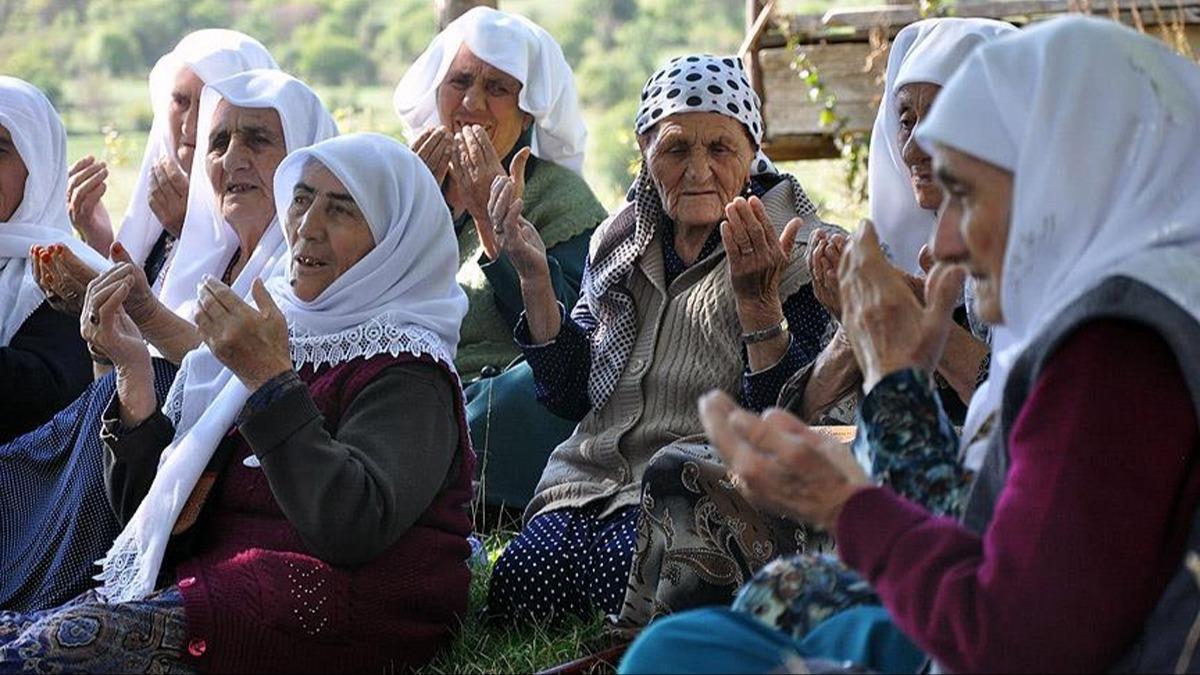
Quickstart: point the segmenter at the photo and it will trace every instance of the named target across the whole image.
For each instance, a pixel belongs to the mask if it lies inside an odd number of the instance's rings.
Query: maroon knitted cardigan
[[[466,613],[470,578],[468,566],[470,521],[466,507],[470,499],[474,460],[457,375],[445,368],[456,389],[461,457],[459,474],[406,533],[373,561],[353,568],[331,566],[312,555],[275,501],[262,468],[248,468],[241,461],[252,452],[235,428],[226,440],[237,444],[195,527],[195,555],[176,566],[174,574],[184,600],[189,635],[183,656],[187,665],[209,672],[265,672],[394,671],[424,663],[446,644]],[[379,355],[313,371],[308,365],[298,372],[307,385],[330,433],[335,435],[342,414],[360,390],[387,367],[417,359],[408,355]]]

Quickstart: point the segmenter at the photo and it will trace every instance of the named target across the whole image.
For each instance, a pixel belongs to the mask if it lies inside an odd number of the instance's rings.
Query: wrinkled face
[[[9,130],[0,124],[0,222],[6,222],[11,219],[23,200],[28,171],[26,166],[16,147]]]
[[[1003,323],[1001,293],[1005,252],[1009,233],[1014,174],[972,156],[939,144],[935,147],[932,161],[937,180],[945,196],[935,232],[932,250],[937,260],[964,264],[977,283],[978,313],[983,320],[993,325]]]
[[[291,256],[289,269],[290,283],[297,297],[305,302],[314,300],[339,277],[370,252],[376,245],[366,218],[341,181],[320,162],[310,159],[303,168],[301,176],[293,191],[292,200],[287,212],[285,227]]]
[[[459,133],[465,126],[478,125],[484,127],[499,157],[503,158],[511,152],[521,134],[533,121],[533,117],[518,108],[518,96],[522,86],[516,78],[496,68],[474,55],[464,44],[458,52],[437,91],[437,104],[440,121],[454,133]]]
[[[642,153],[667,214],[681,227],[718,224],[724,217],[724,207],[738,195],[747,184],[754,148],[746,129],[735,119],[714,112],[693,112],[667,116],[639,138]]]
[[[918,124],[927,114],[941,87],[937,84],[918,82],[904,85],[897,91],[896,100],[899,116],[899,126],[897,141],[900,148],[902,160],[909,171],[914,196],[921,208],[932,210],[938,208],[942,201],[942,192],[934,178],[931,159],[916,143],[913,132]]]
[[[168,110],[168,124],[174,151],[185,173],[190,173],[196,144],[197,124],[201,92],[205,83],[189,68],[183,67],[178,71],[172,85],[171,100]]]
[[[228,223],[236,228],[264,228],[274,217],[273,177],[276,169],[286,154],[285,141],[280,117],[276,110],[268,108],[246,108],[234,106],[223,100],[217,106],[209,139],[209,149],[206,159],[206,170],[216,198],[219,211]]]

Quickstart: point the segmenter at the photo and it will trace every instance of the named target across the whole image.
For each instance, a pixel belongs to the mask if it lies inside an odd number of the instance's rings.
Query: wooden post
[[[497,0],[434,0],[438,32],[442,30],[452,21],[476,6],[485,6],[497,9]]]

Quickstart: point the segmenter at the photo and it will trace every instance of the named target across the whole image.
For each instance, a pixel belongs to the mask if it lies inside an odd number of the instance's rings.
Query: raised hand
[[[494,179],[489,202],[489,219],[493,224],[493,231],[499,250],[508,256],[523,283],[550,283],[546,247],[535,226],[521,216],[523,208],[524,166],[531,151],[527,148],[520,151],[513,159],[509,176],[499,176]]]
[[[186,214],[189,185],[188,177],[172,158],[162,157],[152,167],[151,172],[148,199],[151,210],[167,232],[176,237],[180,236]]]
[[[833,530],[844,503],[858,490],[870,484],[870,480],[855,460],[848,448],[817,432],[786,411],[772,408],[760,416],[738,407],[728,395],[719,390],[704,396],[699,403],[701,421],[711,442],[716,446],[742,494],[759,508],[827,530]]]
[[[483,127],[470,124],[455,136],[455,153],[449,169],[458,189],[458,195],[464,207],[472,216],[480,240],[486,255],[493,260],[498,256],[499,247],[488,212],[491,189],[495,178],[506,175],[491,141]]]
[[[795,239],[803,221],[797,218],[788,223],[783,233],[778,237],[761,201],[756,197],[744,198],[738,197],[725,207],[726,220],[720,225],[723,244],[729,261],[729,275],[741,313],[745,309],[769,310],[781,315],[781,305],[779,295],[779,282],[789,262]]]
[[[141,266],[135,263],[123,245],[119,242],[112,245],[109,258],[116,264],[106,272],[101,274],[97,279],[108,277],[107,284],[129,277],[131,281],[129,293],[124,305],[131,318],[140,326],[144,326],[161,306],[154,294]]]
[[[839,289],[844,309],[842,322],[864,376],[864,390],[868,391],[887,374],[908,367],[917,367],[932,371],[940,359],[952,321],[951,317],[966,275],[961,267],[943,264],[935,266],[925,283],[923,304],[914,295],[914,291],[905,274],[891,265],[884,256],[873,224],[865,219],[842,258],[839,270]]]
[[[67,202],[68,214],[73,226],[90,246],[102,254],[106,253],[113,239],[111,219],[101,199],[107,190],[108,169],[105,163],[99,162],[89,154],[75,163],[68,171]]]
[[[251,292],[258,309],[245,302],[227,286],[213,277],[206,277],[199,290],[196,325],[203,340],[217,359],[234,373],[251,392],[255,391],[274,377],[293,369],[289,346],[288,329],[285,317],[272,300],[261,279],[255,279]]]
[[[421,132],[412,144],[412,149],[430,170],[439,186],[443,184],[448,173],[455,148],[455,139],[446,127],[440,125],[428,128]]]
[[[840,261],[848,240],[845,235],[821,229],[815,229],[810,237],[807,258],[814,296],[834,317],[840,320],[842,309],[839,291],[837,274]]]

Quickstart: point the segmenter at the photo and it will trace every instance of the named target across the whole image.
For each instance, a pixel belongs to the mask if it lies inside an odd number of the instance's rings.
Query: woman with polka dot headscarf
[[[795,178],[779,174],[760,152],[763,130],[759,102],[736,58],[697,55],[674,59],[646,82],[635,127],[644,162],[624,207],[598,227],[591,243],[580,299],[570,313],[556,301],[548,277],[545,249],[536,229],[522,218],[518,182],[504,176],[493,182],[489,210],[501,247],[519,273],[525,310],[515,332],[536,379],[539,399],[558,415],[580,421],[573,435],[555,449],[526,512],[526,527],[497,563],[492,579],[489,608],[493,615],[551,617],[565,613],[622,612],[632,564],[635,584],[655,586],[662,569],[671,568],[672,601],[687,605],[727,598],[762,562],[800,542],[793,527],[758,516],[732,489],[716,456],[704,443],[694,400],[711,387],[739,394],[745,405],[760,410],[774,403],[784,380],[818,353],[829,317],[813,296],[803,256],[809,233],[822,224]],[[641,543],[671,531],[670,550]]]

